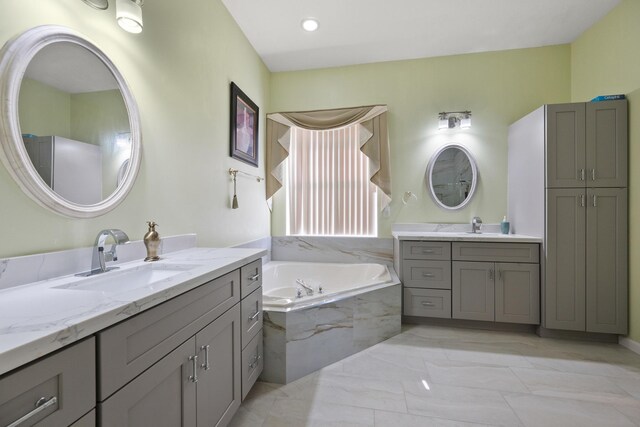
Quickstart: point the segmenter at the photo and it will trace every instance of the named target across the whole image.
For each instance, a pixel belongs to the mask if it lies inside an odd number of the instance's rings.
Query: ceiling
[[[310,69],[397,60],[544,46],[571,42],[616,6],[621,0],[271,0],[267,1],[245,0],[222,0],[268,68],[273,72]],[[301,29],[301,19],[314,16],[321,23],[318,31],[309,34]]]

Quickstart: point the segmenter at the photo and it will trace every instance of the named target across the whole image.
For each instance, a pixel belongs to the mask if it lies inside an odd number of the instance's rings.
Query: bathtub
[[[393,278],[386,266],[381,264],[367,263],[353,264],[274,261],[265,265],[263,269],[263,309],[274,311],[287,311],[303,309],[351,297],[360,293],[367,292],[387,286],[393,283]],[[313,289],[313,294],[309,295],[307,291],[296,281],[300,281]]]
[[[285,384],[365,349],[401,332],[401,285],[393,270],[382,264],[349,264],[273,261],[263,266],[262,279],[263,305],[264,369],[261,376],[263,381]],[[301,285],[297,284],[298,279],[314,290],[310,296]]]

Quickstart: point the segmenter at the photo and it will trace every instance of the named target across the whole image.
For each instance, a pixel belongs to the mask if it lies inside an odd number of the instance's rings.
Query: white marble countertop
[[[208,281],[232,271],[265,255],[267,251],[263,249],[225,248],[191,248],[163,255],[161,260],[153,264],[178,264],[186,269],[170,277],[154,282],[152,289],[146,287],[114,293],[93,290],[61,289],[59,285],[84,280],[73,276],[60,277],[0,290],[0,375],[74,342],[91,335],[107,327],[188,291]],[[120,270],[103,273],[101,277],[150,264],[139,261],[119,264]]]
[[[452,232],[424,231],[408,231],[396,231],[392,232],[392,236],[399,240],[437,241],[459,241],[482,242],[499,242],[522,243],[541,243],[542,239],[537,237],[524,235],[512,234],[488,233]]]

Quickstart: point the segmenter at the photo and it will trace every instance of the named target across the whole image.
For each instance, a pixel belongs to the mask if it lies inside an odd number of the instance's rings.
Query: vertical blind
[[[293,127],[286,175],[287,211],[287,235],[326,235],[375,236],[377,232],[376,188],[369,180],[369,162],[366,156],[360,151],[358,133],[358,124],[338,129],[314,131]]]

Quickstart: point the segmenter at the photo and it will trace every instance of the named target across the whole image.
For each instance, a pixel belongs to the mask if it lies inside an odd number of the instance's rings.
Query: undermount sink
[[[137,267],[119,270],[114,270],[81,279],[55,287],[54,289],[93,291],[115,294],[134,290],[142,288],[154,289],[154,284],[192,269],[199,267],[199,265],[165,264],[146,264]]]

